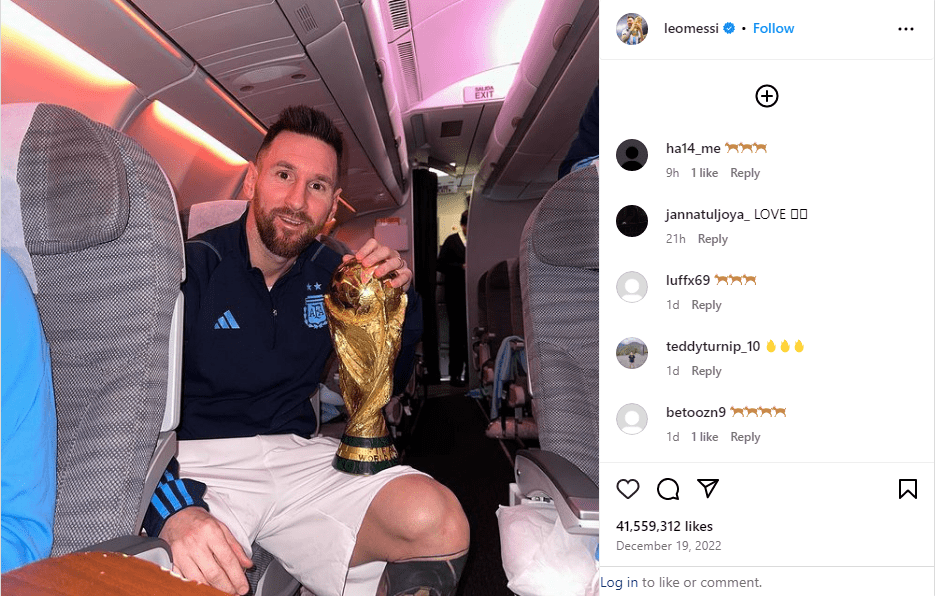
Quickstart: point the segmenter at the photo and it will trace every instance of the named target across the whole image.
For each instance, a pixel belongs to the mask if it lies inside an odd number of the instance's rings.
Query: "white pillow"
[[[598,541],[598,537],[569,534],[562,525],[555,510],[551,507],[538,507],[531,505],[520,505],[511,507],[500,506],[497,513],[500,527],[502,560],[508,580],[508,588],[519,596],[588,596],[599,593],[598,563],[595,558]]]

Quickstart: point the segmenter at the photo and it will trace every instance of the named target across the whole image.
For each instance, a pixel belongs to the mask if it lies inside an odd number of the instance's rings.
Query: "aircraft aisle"
[[[428,398],[419,413],[412,437],[403,454],[403,462],[431,475],[454,492],[464,508],[472,532],[470,554],[458,592],[459,596],[511,596],[502,565],[496,512],[499,505],[507,505],[508,486],[513,480],[513,469],[497,439],[486,438],[487,418],[473,399],[464,395],[465,389],[451,387],[446,383],[430,386]],[[506,441],[506,446],[512,454],[518,447],[515,442]]]

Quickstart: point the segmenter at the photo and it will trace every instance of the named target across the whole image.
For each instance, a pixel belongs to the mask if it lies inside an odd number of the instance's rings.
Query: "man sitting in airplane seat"
[[[244,594],[249,587],[242,569],[250,567],[250,545],[256,541],[280,561],[288,572],[318,596],[341,595],[348,568],[374,561],[387,561],[379,593],[389,595],[422,594],[453,595],[468,553],[469,527],[458,500],[447,488],[407,466],[395,466],[370,476],[349,475],[331,468],[338,440],[314,436],[316,421],[308,397],[317,386],[332,345],[327,323],[317,310],[307,311],[306,302],[321,300],[342,257],[315,240],[315,235],[336,212],[343,144],[340,132],[323,113],[303,105],[285,109],[268,131],[242,185],[250,207],[239,221],[210,230],[186,243],[184,382],[178,456],[169,466],[153,498],[143,527],[171,543],[175,568],[187,578],[204,582],[230,593]],[[398,253],[370,239],[354,256],[379,277],[393,275],[390,284],[408,290],[413,274]],[[401,350],[413,350],[421,332],[419,301],[410,290]]]

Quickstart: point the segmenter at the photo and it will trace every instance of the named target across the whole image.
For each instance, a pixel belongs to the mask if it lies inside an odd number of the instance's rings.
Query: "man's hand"
[[[246,594],[249,586],[243,570],[253,565],[227,527],[205,510],[199,507],[187,507],[167,519],[159,536],[170,544],[174,570],[185,578],[205,583],[230,594]]]
[[[372,238],[367,241],[353,256],[365,267],[370,267],[378,265],[374,271],[374,277],[381,278],[394,271],[394,276],[387,281],[391,286],[401,288],[405,291],[409,288],[412,277],[412,272],[398,252],[380,244]],[[350,255],[343,256],[343,262],[352,259]]]

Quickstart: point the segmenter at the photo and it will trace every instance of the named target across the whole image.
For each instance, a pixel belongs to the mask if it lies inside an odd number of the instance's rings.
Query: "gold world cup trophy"
[[[373,276],[373,268],[366,268],[353,258],[339,266],[333,275],[329,293],[323,298],[334,345],[340,361],[339,380],[344,402],[350,417],[332,466],[341,471],[362,475],[374,474],[398,463],[398,455],[389,435],[382,411],[390,399],[393,381],[393,368],[400,346],[407,296],[401,289],[392,287]]]

